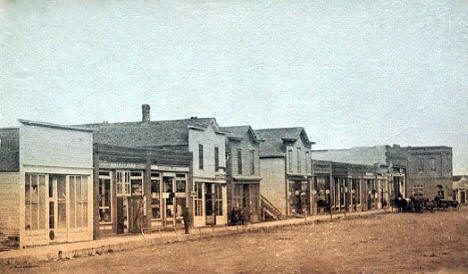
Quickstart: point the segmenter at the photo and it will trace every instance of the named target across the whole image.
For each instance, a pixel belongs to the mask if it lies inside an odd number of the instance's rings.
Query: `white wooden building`
[[[21,124],[19,128],[0,129],[0,136],[2,143],[0,154],[0,237],[4,245],[20,247],[89,240],[93,239],[93,197],[92,193],[93,173],[93,147],[92,132],[87,129],[81,129],[40,122],[19,120]]]

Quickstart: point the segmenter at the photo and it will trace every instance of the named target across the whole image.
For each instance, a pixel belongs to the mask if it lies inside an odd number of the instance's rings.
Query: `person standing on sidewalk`
[[[183,208],[182,213],[184,224],[185,234],[189,234],[190,220],[190,216],[188,208],[186,206],[184,207]]]

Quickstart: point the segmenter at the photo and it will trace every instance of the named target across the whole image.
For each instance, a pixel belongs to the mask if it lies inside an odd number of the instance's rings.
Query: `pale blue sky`
[[[187,118],[191,116],[216,117],[219,124],[225,126],[250,124],[255,128],[305,126],[311,140],[318,142],[315,148],[338,148],[397,143],[401,145],[446,145],[454,147],[454,173],[468,173],[468,1],[302,1],[247,0],[195,1],[0,1],[0,100],[1,126],[15,126],[20,118],[67,124],[107,121],[111,122],[141,120],[141,103],[151,104],[151,119]]]

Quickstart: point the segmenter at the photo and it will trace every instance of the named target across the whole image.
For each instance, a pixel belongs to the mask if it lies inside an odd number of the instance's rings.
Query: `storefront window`
[[[221,216],[219,215],[223,215],[223,207],[222,190],[222,185],[216,184],[215,187],[215,205],[216,215]]]
[[[131,174],[130,183],[131,181],[131,195],[134,196],[141,196],[143,193],[143,172],[141,171],[132,171]]]
[[[99,179],[99,214],[100,220],[98,221],[105,223],[110,223],[111,221],[111,187],[110,176],[100,176]]]
[[[176,177],[176,192],[178,192],[185,193],[186,189],[186,183],[185,174],[177,174]]]
[[[239,208],[243,207],[242,206],[242,201],[243,197],[242,192],[242,185],[240,184],[235,184],[233,187],[233,206]]]
[[[117,196],[129,196],[131,192],[130,183],[130,172],[128,171],[116,171],[116,192]]]
[[[87,185],[88,181],[88,176],[69,176],[69,216],[70,228],[81,227],[87,227],[88,215],[88,189]]]
[[[252,204],[251,207],[254,212],[256,212],[258,211],[259,201],[259,185],[257,184],[252,184],[251,186],[250,184],[251,196],[251,200]]]
[[[25,179],[25,230],[31,230],[46,229],[46,221],[45,202],[46,194],[45,175],[26,174]]]
[[[66,184],[65,177],[63,176],[59,176],[57,182],[57,192],[58,198],[57,202],[58,208],[58,228],[66,228]]]
[[[195,211],[195,216],[203,216],[203,209],[202,204],[203,206],[202,193],[202,185],[204,185],[200,182],[196,182],[194,185],[195,195],[194,199]]]
[[[151,176],[151,200],[152,218],[155,219],[160,219],[161,217],[161,206],[160,193],[161,185],[160,187],[161,182],[159,173],[152,173]]]

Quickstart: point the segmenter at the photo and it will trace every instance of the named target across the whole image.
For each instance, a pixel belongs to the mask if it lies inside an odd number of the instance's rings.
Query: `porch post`
[[[99,238],[99,156],[98,154],[95,150],[93,154],[94,161],[93,178],[93,240],[95,240]],[[96,151],[96,146],[95,149]]]
[[[144,176],[144,181],[143,185],[144,185],[143,193],[145,201],[144,202],[145,206],[144,208],[146,217],[145,220],[145,227],[147,231],[147,233],[151,233],[151,221],[152,217],[151,202],[151,159],[149,155],[147,155],[146,158],[146,162]]]

